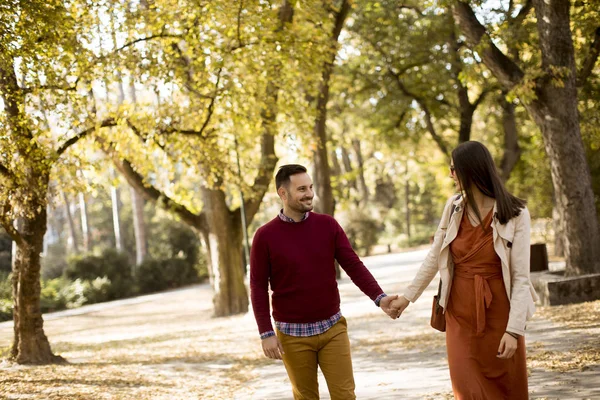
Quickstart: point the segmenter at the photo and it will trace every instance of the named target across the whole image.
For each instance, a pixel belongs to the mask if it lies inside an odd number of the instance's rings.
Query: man
[[[343,230],[334,218],[323,214],[311,213],[314,194],[312,182],[305,167],[298,165],[283,165],[276,174],[276,189],[284,205],[278,216],[257,230],[252,243],[250,283],[252,304],[262,342],[263,353],[271,359],[282,359],[291,382],[295,399],[319,399],[317,365],[321,368],[327,383],[332,400],[355,400],[355,388],[346,320],[340,313],[340,298],[336,280],[335,259],[356,285],[391,317],[389,303],[398,296],[387,296],[353,250]],[[268,288],[269,282],[272,290],[273,316],[277,330],[276,334],[271,324]]]

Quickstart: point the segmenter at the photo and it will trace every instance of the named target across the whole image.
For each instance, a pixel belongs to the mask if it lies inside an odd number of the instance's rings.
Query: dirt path
[[[80,309],[73,312],[45,316],[45,330],[55,351],[68,359],[71,364],[58,366],[28,367],[0,363],[0,398],[11,399],[291,399],[291,391],[282,363],[263,358],[254,320],[251,314],[220,319],[211,318],[211,293],[209,285],[199,285],[182,290]],[[435,289],[434,283],[417,303],[409,307],[400,320],[392,321],[370,302],[346,277],[340,283],[343,313],[349,321],[358,399],[437,399],[452,398],[446,361],[444,336],[428,327],[431,298]],[[582,305],[540,310],[528,329],[528,343],[531,399],[598,399],[600,393],[600,301]],[[413,275],[426,251],[374,257],[364,260],[385,290],[391,292],[399,291]],[[12,324],[0,323],[0,346],[5,352],[12,338]],[[322,398],[327,399],[326,386],[321,376]]]

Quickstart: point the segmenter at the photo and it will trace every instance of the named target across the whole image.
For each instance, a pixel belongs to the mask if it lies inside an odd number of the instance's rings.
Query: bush
[[[99,256],[91,255],[74,257],[69,260],[69,264],[65,272],[65,277],[71,280],[80,279],[84,281],[93,281],[97,278],[107,277],[110,282],[107,294],[107,300],[117,299],[127,297],[136,294],[136,291],[131,273],[131,266],[126,254],[120,253],[113,249],[107,249]]]
[[[12,293],[11,274],[0,270],[0,322],[10,320],[12,319]]]
[[[0,271],[9,272],[11,271],[12,247],[12,240],[8,234],[3,230],[5,229],[0,228]]]
[[[66,247],[61,243],[54,243],[49,245],[45,254],[41,259],[41,273],[42,279],[53,279],[61,277],[67,267],[67,258]]]
[[[201,243],[196,233],[188,226],[180,222],[167,218],[162,218],[152,225],[149,241],[149,257],[155,260],[182,259],[197,270],[199,275],[203,277],[207,276],[206,262],[201,251]]]
[[[111,283],[109,279],[105,277],[88,280],[78,279],[70,281],[64,277],[50,280],[42,281],[40,303],[42,312],[48,312],[80,307],[86,304],[91,304],[110,300],[111,293],[110,290]]]
[[[0,322],[4,321],[8,321],[13,319],[13,307],[12,300],[2,299],[0,299]]]
[[[173,258],[169,259],[156,260],[148,259],[138,266],[137,282],[140,293],[149,293],[179,287],[188,284],[196,283],[200,280],[197,271],[194,266],[184,259]]]
[[[40,305],[42,313],[65,309],[68,305],[66,304],[73,300],[68,296],[68,292],[67,288],[71,282],[65,278],[55,278],[57,279],[46,280],[42,280],[41,284],[40,301]]]
[[[360,255],[367,256],[370,254],[372,247],[376,245],[383,228],[382,224],[373,218],[361,212],[355,212],[349,215],[347,223],[345,227],[345,231],[352,246]]]

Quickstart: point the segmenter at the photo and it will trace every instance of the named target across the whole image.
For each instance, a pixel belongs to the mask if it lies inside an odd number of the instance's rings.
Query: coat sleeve
[[[418,271],[416,275],[404,292],[403,296],[411,302],[415,302],[420,296],[433,279],[438,271],[438,261],[442,245],[444,240],[447,227],[453,207],[453,203],[456,198],[454,195],[447,201],[439,224],[434,236],[433,244],[429,252]]]
[[[524,208],[519,216],[515,217],[515,232],[511,252],[509,264],[511,287],[510,310],[508,324],[506,330],[521,335],[525,334],[525,327],[528,315],[532,314],[533,302],[530,285],[530,233],[531,227],[529,209]]]

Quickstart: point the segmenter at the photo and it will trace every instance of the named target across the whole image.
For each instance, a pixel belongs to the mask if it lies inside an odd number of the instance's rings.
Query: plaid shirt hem
[[[296,337],[305,337],[318,335],[324,333],[336,324],[342,317],[341,311],[330,317],[330,318],[312,323],[299,323],[275,322],[278,330],[285,334]]]

